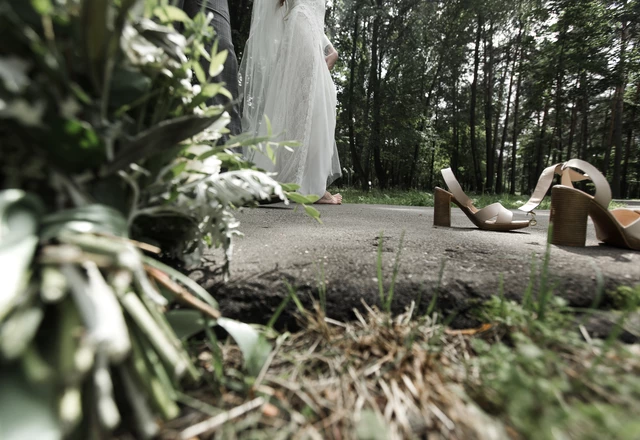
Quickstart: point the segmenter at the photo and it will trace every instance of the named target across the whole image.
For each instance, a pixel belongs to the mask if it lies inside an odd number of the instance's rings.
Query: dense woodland
[[[344,168],[353,170],[353,185],[429,189],[439,182],[439,169],[451,165],[466,189],[488,192],[530,193],[543,167],[575,157],[590,161],[607,175],[615,197],[640,197],[640,133],[638,129],[640,96],[640,2],[636,0],[446,0],[329,0],[325,26],[342,59],[333,74],[339,89],[338,129],[336,135]],[[235,43],[240,57],[250,24],[251,0],[231,2]]]

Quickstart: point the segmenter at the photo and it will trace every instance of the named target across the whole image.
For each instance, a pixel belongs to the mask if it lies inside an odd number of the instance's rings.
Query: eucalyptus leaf
[[[214,56],[212,58],[209,67],[209,77],[215,77],[221,73],[224,67],[224,64],[228,56],[228,50],[224,50],[219,52]]]
[[[119,153],[104,171],[105,176],[111,174],[123,169],[132,163],[136,163],[144,160],[153,155],[173,147],[177,144],[201,132],[210,126],[219,119],[221,115],[210,117],[203,117],[196,115],[190,115],[164,121],[159,123],[153,127],[139,134],[134,138],[127,142]]]
[[[61,440],[63,435],[53,402],[53,384],[35,386],[28,383],[16,368],[4,368],[0,377],[0,426],[0,439],[5,440],[23,440],[27,439],[50,440]]]
[[[204,97],[210,98],[216,96],[219,92],[224,86],[222,84],[218,83],[213,83],[202,86],[201,92],[201,95],[206,96]]]
[[[304,206],[305,212],[311,217],[316,220],[320,223],[322,223],[321,219],[319,218],[321,217],[319,211],[315,208],[311,206],[305,205]]]
[[[0,321],[4,318],[21,291],[29,275],[28,270],[38,243],[38,232],[40,217],[43,211],[43,207],[38,199],[19,190],[7,190],[0,192],[0,277],[3,281],[3,286],[0,290]]]
[[[179,409],[175,403],[176,395],[176,391],[162,363],[156,353],[148,343],[145,343],[146,337],[135,329],[132,333],[132,342],[133,352],[131,358],[127,361],[138,376],[138,380],[147,388],[147,392],[150,396],[155,407],[163,414],[166,419],[173,419],[179,415]]]
[[[271,345],[267,342],[265,337],[250,325],[226,318],[219,318],[218,325],[226,330],[236,342],[243,354],[245,368],[250,375],[257,376],[260,372],[271,352]]]
[[[193,98],[188,107],[193,108],[200,106],[202,104],[207,102],[207,100],[219,94],[224,96],[231,100],[234,98],[229,91],[220,83],[204,84],[199,95]],[[203,76],[204,71],[200,72]]]
[[[185,37],[170,27],[160,25],[150,20],[142,19],[136,23],[136,28],[143,37],[156,46],[162,49],[164,53],[180,63],[187,63],[187,58],[184,52],[187,42]]]
[[[22,355],[34,338],[43,318],[43,311],[39,308],[33,307],[24,310],[20,310],[10,315],[0,326],[0,353],[5,360],[13,360]]]
[[[46,241],[56,237],[65,232],[102,233],[111,234],[122,237],[126,237],[128,233],[128,225],[126,220],[120,212],[114,209],[104,205],[93,204],[93,205],[61,211],[49,215],[43,218],[42,225],[41,240]]]
[[[123,307],[131,318],[142,331],[166,365],[174,378],[180,378],[184,374],[188,367],[186,362],[177,346],[171,341],[171,336],[166,334],[148,309],[136,294],[130,292],[121,296],[120,300]]]
[[[169,323],[172,327],[178,337],[182,340],[186,340],[200,332],[204,331],[207,326],[212,326],[218,323],[214,320],[209,318],[206,321],[201,312],[189,309],[177,309],[168,311],[165,315]]]
[[[120,365],[117,369],[124,386],[123,387],[131,407],[131,414],[136,426],[136,430],[138,434],[138,438],[149,439],[156,437],[159,431],[159,427],[147,404],[144,394],[128,369]]]
[[[290,200],[296,203],[303,204],[312,203],[316,201],[317,200],[317,196],[306,196],[296,192],[291,192],[287,194],[287,196]],[[316,197],[316,200],[312,200],[313,197]]]
[[[300,185],[291,183],[283,183],[282,185],[281,183],[282,190],[286,192],[287,193],[289,193],[297,191],[300,187]]]
[[[57,266],[50,265],[48,266],[45,265],[42,269],[41,274],[41,284],[40,291],[42,300],[46,303],[54,303],[58,302],[64,298],[68,290],[68,286],[66,278],[62,274]]]
[[[175,280],[182,284],[200,299],[207,303],[212,307],[219,310],[219,306],[215,299],[204,289],[189,277],[174,269],[167,265],[145,255],[143,258],[144,263],[150,266],[160,270],[168,275]]]
[[[194,61],[191,65],[198,81],[201,84],[206,84],[207,82],[207,77],[201,65],[198,61]]]
[[[101,346],[109,360],[118,361],[122,359],[130,352],[130,341],[122,310],[111,287],[105,281],[94,262],[88,261],[83,264],[86,275],[76,266],[68,264],[62,265],[62,272],[68,280],[73,299],[79,310],[89,338],[97,344]]]
[[[244,138],[242,137],[236,138],[236,142],[238,144],[233,147],[238,146],[243,147],[254,146],[261,143],[270,141],[270,136],[264,136],[262,137],[250,137]]]
[[[97,90],[101,90],[103,70],[106,62],[105,56],[110,33],[108,29],[108,22],[106,19],[111,3],[109,0],[82,0],[81,7],[82,26],[84,50],[90,67],[94,86]]]
[[[172,22],[186,22],[190,21],[189,16],[181,9],[174,6],[164,5],[155,8],[153,13],[157,17],[162,21],[167,23]]]

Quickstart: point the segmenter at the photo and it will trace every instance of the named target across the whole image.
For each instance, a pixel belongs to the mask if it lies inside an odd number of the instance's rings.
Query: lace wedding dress
[[[327,186],[341,174],[338,154],[335,142],[336,110],[336,89],[325,61],[324,49],[330,44],[324,33],[325,0],[288,0],[285,6],[279,7],[279,0],[255,0],[254,5],[251,32],[244,54],[240,71],[240,85],[243,96],[243,131],[258,136],[266,135],[268,124],[263,116],[269,119],[276,140],[296,140],[301,146],[290,148],[281,146],[274,150],[275,165],[266,151],[246,150],[245,154],[248,159],[267,171],[278,173],[276,179],[283,183],[297,183],[302,194],[323,196]]]

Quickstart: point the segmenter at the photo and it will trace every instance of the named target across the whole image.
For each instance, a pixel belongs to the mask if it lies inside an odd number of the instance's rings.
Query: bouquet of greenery
[[[229,119],[225,107],[206,104],[217,94],[228,94],[223,85],[208,82],[221,71],[226,54],[205,51],[206,42],[216,38],[208,17],[201,13],[192,19],[162,0],[18,0],[0,2],[0,179],[8,190],[0,193],[0,270],[3,282],[0,305],[0,437],[4,439],[77,437],[94,439],[117,428],[135,431],[139,437],[152,437],[158,430],[157,416],[168,419],[177,415],[176,390],[182,379],[198,380],[199,374],[164,313],[178,303],[198,310],[201,325],[221,325],[235,338],[243,352],[249,374],[258,371],[270,348],[250,326],[221,318],[215,300],[189,278],[151,257],[158,252],[191,263],[197,262],[205,246],[219,246],[225,249],[227,270],[233,236],[238,233],[233,209],[275,196],[287,200],[282,186],[235,155],[233,149],[268,139],[232,138],[225,146],[215,147]],[[211,64],[205,73],[199,61],[204,56]],[[182,22],[183,32],[174,31],[175,22]],[[293,200],[305,201],[296,193]]]

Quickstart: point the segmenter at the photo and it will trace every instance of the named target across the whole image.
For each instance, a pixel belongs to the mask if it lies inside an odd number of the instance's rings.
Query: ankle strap
[[[542,173],[539,179],[535,189],[529,201],[518,209],[527,213],[533,211],[542,201],[553,182],[554,176],[557,174],[562,176],[562,185],[573,187],[573,182],[583,181],[589,179],[593,182],[596,189],[596,192],[594,197],[597,203],[606,208],[611,200],[611,192],[610,187],[605,177],[593,166],[587,162],[579,159],[572,159],[564,163],[556,164],[546,168]],[[582,170],[585,174],[579,173],[571,168]]]
[[[573,159],[566,162],[563,167],[563,185],[572,186],[569,181],[569,184],[565,183],[565,173],[568,171],[573,171],[569,168],[574,168],[579,169],[585,172],[582,180],[586,179],[590,179],[593,183],[595,187],[595,191],[594,198],[596,202],[606,209],[607,209],[612,199],[612,195],[610,186],[604,175],[596,168],[588,162],[578,159]]]
[[[458,202],[463,205],[467,207],[472,207],[473,203],[469,197],[465,194],[455,176],[451,168],[441,169],[441,173],[446,184],[449,190],[453,195]]]

